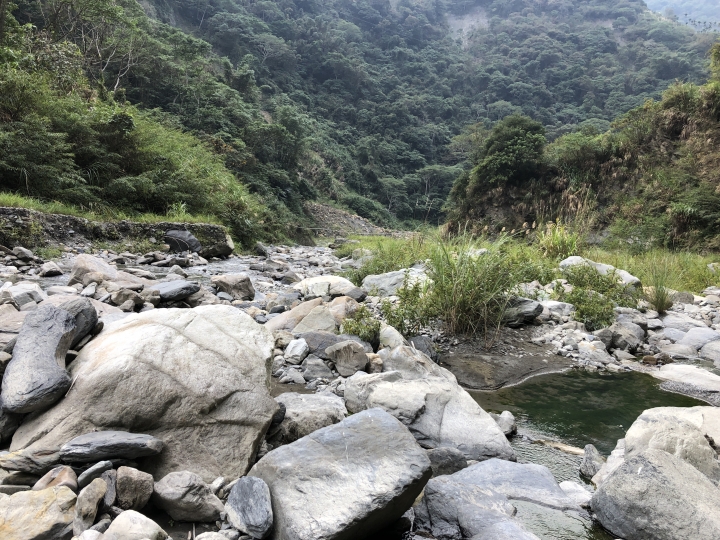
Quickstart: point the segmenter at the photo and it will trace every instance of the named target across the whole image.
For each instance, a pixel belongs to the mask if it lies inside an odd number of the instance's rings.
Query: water
[[[594,444],[602,454],[608,455],[636,418],[646,409],[662,406],[688,407],[707,404],[692,398],[663,391],[658,387],[658,381],[647,375],[638,373],[604,374],[574,370],[559,374],[553,374],[536,377],[522,384],[492,392],[469,392],[485,410],[492,412],[510,411],[515,415],[519,434],[511,441],[520,462],[529,462],[547,466],[559,482],[568,480],[584,483],[591,492],[594,488],[578,474],[581,456],[572,455],[538,443],[533,443],[531,439],[549,439],[582,448],[589,443]],[[615,538],[590,519],[590,515],[584,512],[563,512],[545,509],[536,505],[513,501],[518,510],[517,516],[525,526],[543,540],[611,540]]]

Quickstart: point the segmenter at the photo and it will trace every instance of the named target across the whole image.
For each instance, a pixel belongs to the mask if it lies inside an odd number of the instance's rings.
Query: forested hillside
[[[113,207],[128,212],[165,212],[171,208],[210,214],[229,224],[238,238],[297,236],[304,230],[303,201],[318,198],[341,205],[384,225],[442,222],[445,199],[470,154],[474,134],[511,114],[521,113],[539,122],[550,140],[579,128],[605,131],[612,119],[662,92],[676,79],[699,82],[706,78],[706,54],[714,37],[668,21],[649,11],[640,0],[559,1],[549,3],[451,0],[401,1],[374,0],[282,1],[214,0],[79,0],[0,0],[0,12],[6,13],[2,53],[0,113],[0,184],[3,189],[87,207]],[[29,146],[23,142],[30,131],[38,143]]]

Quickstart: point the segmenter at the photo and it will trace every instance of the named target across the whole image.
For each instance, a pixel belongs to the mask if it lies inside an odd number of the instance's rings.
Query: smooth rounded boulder
[[[249,469],[277,407],[268,390],[271,358],[274,342],[272,333],[232,306],[214,305],[188,309],[159,309],[129,316],[108,326],[82,350],[69,369],[74,385],[63,400],[44,414],[26,420],[14,435],[9,454],[0,456],[0,466],[18,469],[58,450],[67,442],[80,435],[99,430],[123,429],[141,432],[161,439],[165,447],[159,455],[139,459],[140,467],[160,478],[171,471],[188,470],[210,482],[219,476],[241,476]]]
[[[339,423],[319,430],[299,440],[269,452],[248,473],[265,481],[271,492],[274,525],[271,537],[276,540],[348,540],[358,538],[368,538],[397,520],[409,509],[431,475],[431,465],[425,451],[420,448],[407,428],[392,416],[379,409],[370,409],[351,416]]]

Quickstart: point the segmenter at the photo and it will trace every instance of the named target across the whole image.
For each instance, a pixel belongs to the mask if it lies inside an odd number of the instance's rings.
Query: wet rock
[[[454,448],[446,447],[431,449],[426,451],[430,460],[433,472],[433,477],[453,474],[467,467],[468,463],[463,453]]]
[[[291,443],[324,427],[336,424],[343,420],[348,415],[343,399],[333,394],[326,393],[320,394],[283,393],[275,399],[285,408],[285,416],[270,439],[274,445]]]
[[[78,496],[75,508],[75,517],[73,523],[73,535],[80,535],[94,524],[99,505],[103,499],[107,490],[107,485],[102,479],[96,478],[87,486],[82,490]]]
[[[241,532],[248,534],[253,538],[262,539],[268,535],[273,525],[273,513],[270,490],[265,481],[260,478],[252,476],[247,476],[239,479],[231,489],[225,508],[230,524]]]
[[[365,349],[361,344],[355,341],[349,340],[328,347],[325,352],[328,357],[333,361],[338,372],[341,376],[346,377],[352,376],[359,371],[364,371],[368,362]]]
[[[189,470],[209,482],[221,475],[240,477],[248,470],[277,406],[266,387],[274,341],[272,333],[232,306],[217,305],[186,309],[162,309],[131,315],[108,328],[84,347],[70,368],[74,384],[67,396],[51,410],[24,422],[14,436],[10,454],[0,457],[0,466],[21,460],[36,461],[76,437],[97,430],[107,430],[119,425],[131,431],[151,427],[146,434],[162,438],[165,447],[159,455],[140,459],[142,468],[161,477],[175,470]],[[218,340],[218,329],[222,329],[223,340]]]
[[[13,357],[6,369],[2,383],[2,408],[8,412],[25,413],[44,410],[63,397],[70,387],[71,380],[65,369],[65,357],[72,341],[75,330],[75,320],[68,312],[49,305],[45,305],[28,314],[18,335],[13,352]]]
[[[321,429],[295,442],[271,451],[252,468],[249,475],[261,478],[268,484],[271,493],[274,522],[272,538],[279,539],[291,537],[298,540],[326,540],[338,538],[369,537],[399,519],[420,493],[431,473],[430,461],[405,427],[393,417],[381,410],[373,409],[350,416],[338,424]]]
[[[255,290],[248,274],[239,273],[241,274],[232,274],[216,276],[211,277],[212,284],[221,292],[229,294],[234,300],[249,301],[253,300],[255,296]]]
[[[168,474],[155,484],[152,500],[157,507],[167,512],[174,521],[189,521],[212,522],[219,520],[224,508],[222,503],[203,480],[197,475],[184,470]]]
[[[0,536],[5,540],[52,539],[66,539],[72,535],[72,528],[75,512],[76,494],[64,485],[39,491],[24,491],[8,496],[0,496]]]
[[[118,507],[124,510],[141,510],[148,502],[153,493],[154,487],[154,483],[152,475],[138,470],[131,467],[122,466],[117,469],[116,486],[116,503]]]
[[[200,252],[202,249],[202,245],[194,235],[188,231],[184,230],[169,230],[164,237],[164,242],[170,246],[170,251],[178,253],[179,252]]]
[[[704,475],[691,465],[677,457],[657,449],[648,449],[628,459],[603,482],[593,496],[591,506],[601,524],[618,537],[639,540],[708,540],[720,538],[720,490]]]
[[[587,478],[593,478],[600,470],[605,462],[605,460],[594,445],[588,443],[585,447],[582,461],[580,467],[580,473]]]
[[[60,448],[60,456],[63,461],[85,463],[111,458],[134,459],[141,457],[158,455],[164,447],[162,441],[149,435],[132,433],[120,431],[98,431],[84,434],[71,440]]]
[[[168,539],[168,534],[156,523],[138,512],[130,510],[121,513],[111,524],[103,536],[102,540],[164,540]]]

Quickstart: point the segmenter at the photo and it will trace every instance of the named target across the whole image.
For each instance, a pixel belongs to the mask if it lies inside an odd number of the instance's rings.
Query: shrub
[[[580,235],[573,231],[566,225],[562,224],[561,220],[558,219],[556,223],[552,222],[547,223],[545,229],[538,232],[536,239],[538,246],[545,256],[554,259],[564,259],[579,253],[581,241]]]
[[[573,288],[584,289],[588,291],[593,291],[600,294],[611,302],[622,307],[627,307],[636,308],[641,293],[632,287],[628,287],[620,281],[617,275],[614,271],[603,275],[590,265],[581,264],[564,269],[564,275],[568,282]]]
[[[574,317],[576,321],[581,322],[585,325],[588,331],[592,331],[609,326],[615,320],[614,306],[613,302],[607,297],[592,290],[576,287],[569,293],[560,294],[559,297],[564,301],[573,304],[576,309]]]
[[[381,322],[377,320],[366,306],[361,305],[354,314],[343,321],[341,331],[346,334],[358,336],[361,339],[371,344],[376,351],[379,346],[379,338]]]
[[[424,300],[429,288],[425,283],[417,281],[410,283],[406,273],[404,284],[397,292],[398,300],[394,304],[387,300],[383,301],[381,307],[382,313],[386,321],[406,337],[410,337],[419,334],[423,326],[427,325],[430,319],[429,303]]]

